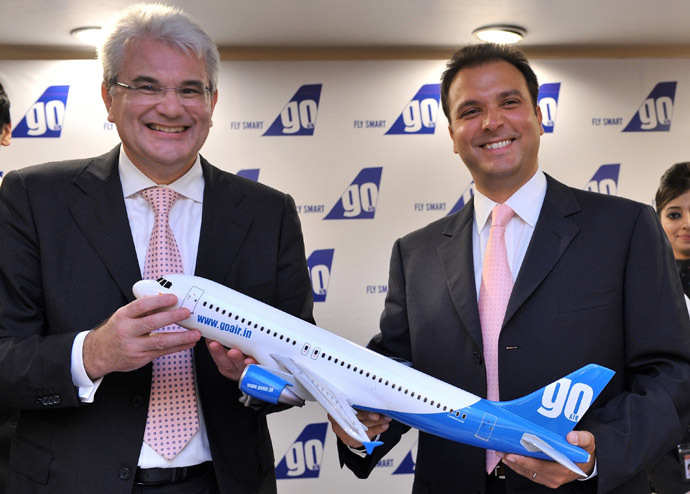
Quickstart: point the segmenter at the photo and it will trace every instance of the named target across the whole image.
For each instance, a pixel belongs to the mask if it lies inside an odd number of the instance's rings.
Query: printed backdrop
[[[460,208],[473,193],[472,178],[453,151],[439,100],[439,80],[445,61],[343,62],[222,62],[214,126],[202,153],[212,164],[290,193],[299,207],[315,298],[315,315],[318,325],[364,345],[376,331],[385,296],[390,250],[396,238]],[[541,83],[540,100],[546,132],[541,141],[540,164],[543,170],[570,185],[651,203],[661,174],[673,163],[690,159],[684,145],[690,130],[690,60],[536,60],[533,65]],[[102,154],[120,142],[115,127],[107,121],[100,93],[101,70],[97,61],[0,61],[0,79],[10,96],[14,133],[11,147],[0,149],[0,181],[8,171],[37,163]],[[313,403],[270,417],[280,493],[290,493],[409,492],[416,453],[416,432],[409,433],[365,482],[339,468],[334,437],[322,408]]]

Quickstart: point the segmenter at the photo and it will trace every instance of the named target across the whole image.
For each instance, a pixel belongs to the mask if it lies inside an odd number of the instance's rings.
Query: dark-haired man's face
[[[537,160],[540,138],[543,133],[540,108],[533,106],[525,79],[521,72],[510,63],[503,61],[497,61],[474,67],[462,69],[456,75],[449,88],[448,99],[450,118],[449,132],[453,143],[453,148],[468,168],[479,191],[497,202],[503,202],[533,176],[538,167]]]

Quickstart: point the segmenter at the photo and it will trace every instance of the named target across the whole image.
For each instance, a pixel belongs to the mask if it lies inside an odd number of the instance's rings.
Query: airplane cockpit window
[[[168,289],[172,286],[172,283],[164,278],[162,277],[161,277],[157,279],[156,282],[165,288]]]

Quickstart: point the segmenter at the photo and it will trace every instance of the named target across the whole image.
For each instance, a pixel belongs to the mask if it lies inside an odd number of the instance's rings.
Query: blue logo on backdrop
[[[318,478],[320,471],[320,467],[323,454],[328,422],[316,423],[307,425],[297,439],[290,447],[283,458],[276,467],[276,479],[293,479]]]
[[[314,132],[317,116],[322,84],[302,85],[292,98],[286,105],[281,112],[268,129],[263,135],[266,136],[312,136]]]
[[[677,82],[661,82],[656,85],[647,98],[643,102],[628,124],[623,130],[623,132],[656,132],[669,131],[671,125]]]
[[[334,253],[334,249],[323,249],[314,251],[307,260],[313,291],[314,302],[325,302],[329,284],[332,264]]]
[[[538,104],[541,109],[542,115],[542,123],[545,133],[553,133],[555,124],[558,107],[558,101],[560,89],[560,83],[548,83],[540,86],[538,97]]]
[[[257,182],[258,180],[260,169],[244,169],[239,171],[238,170],[237,175],[251,180]]]
[[[617,191],[620,168],[620,164],[604,164],[606,165],[601,165],[585,188],[587,190],[609,195],[617,195]]]
[[[398,467],[393,473],[392,475],[413,474],[415,473],[415,468],[416,464],[411,451],[409,451]]]
[[[3,171],[0,170],[0,186],[2,183],[3,175]]]
[[[56,138],[60,137],[64,119],[69,89],[68,85],[61,86],[52,86],[48,87],[38,100],[30,107],[24,117],[12,132],[12,138],[36,138],[41,137]]]
[[[382,167],[363,168],[354,180],[342,195],[340,199],[324,219],[373,219],[375,215],[379,192],[382,171]]]
[[[474,181],[471,181],[465,190],[460,198],[456,203],[448,214],[449,215],[454,213],[458,211],[463,208],[474,194],[475,188]]]
[[[402,112],[393,125],[386,133],[386,135],[393,135],[400,134],[404,135],[415,134],[433,134],[435,131],[437,118],[439,111],[440,89],[440,84],[431,84],[423,85],[414,97],[405,107]]]

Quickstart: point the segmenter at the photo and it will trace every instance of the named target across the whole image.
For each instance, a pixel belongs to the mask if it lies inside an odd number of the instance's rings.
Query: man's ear
[[[0,135],[0,145],[3,146],[9,146],[11,141],[11,130],[12,126],[11,123],[10,123],[3,125],[2,131]]]
[[[101,88],[102,98],[106,107],[107,111],[109,112],[112,105],[112,96],[109,91],[107,87],[105,82],[103,82]]]

